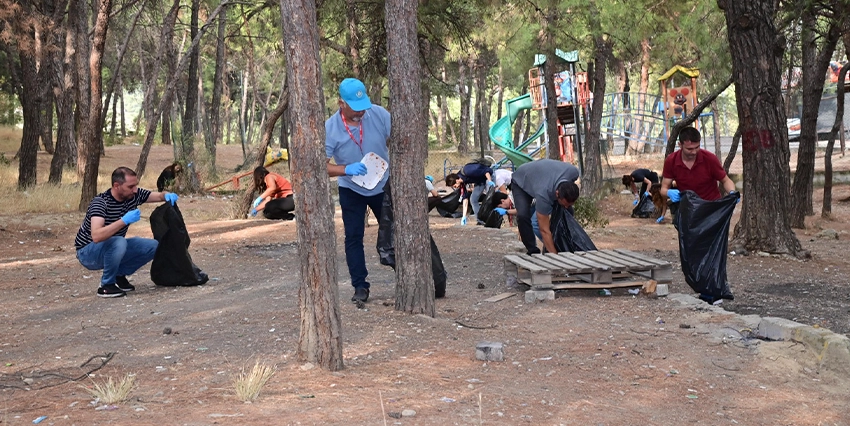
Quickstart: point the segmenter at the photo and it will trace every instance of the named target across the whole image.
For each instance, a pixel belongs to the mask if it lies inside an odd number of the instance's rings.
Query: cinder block
[[[525,303],[532,303],[540,301],[553,300],[555,299],[555,294],[554,290],[529,290],[525,292]]]
[[[803,324],[799,323],[779,317],[764,317],[760,323],[759,323],[757,332],[759,337],[770,340],[793,340],[797,332],[797,329],[806,326]]]
[[[504,356],[503,343],[499,342],[488,342],[479,342],[476,346],[476,359],[483,361],[493,361],[500,362],[504,361]]]
[[[663,296],[667,296],[669,293],[669,286],[666,284],[658,284],[657,283],[655,292],[656,296],[662,297]]]

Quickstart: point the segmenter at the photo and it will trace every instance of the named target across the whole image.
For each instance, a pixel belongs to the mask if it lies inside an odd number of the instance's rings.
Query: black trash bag
[[[705,201],[691,191],[682,191],[677,213],[673,220],[678,230],[681,267],[687,283],[695,292],[699,293],[702,300],[712,303],[720,299],[734,300],[727,279],[726,264],[730,222],[740,195],[737,193],[728,195],[716,201]]]
[[[394,218],[392,208],[392,197],[389,182],[384,186],[384,194],[379,222],[379,226],[377,242],[376,246],[381,264],[392,267],[394,270],[396,265],[394,252],[393,233],[393,224]],[[445,297],[447,278],[447,274],[442,261],[440,254],[433,237],[429,235],[431,250],[431,254],[432,272],[435,290],[435,297],[440,298]]]
[[[503,217],[495,211],[497,204],[494,198],[494,196],[497,192],[495,187],[490,187],[485,193],[486,197],[482,203],[478,213],[477,218],[479,221],[483,222],[485,227],[500,229],[503,223]]]
[[[155,209],[150,217],[151,229],[155,238],[159,243],[150,268],[151,279],[157,286],[192,286],[205,284],[210,278],[194,264],[188,251],[190,240],[182,215],[178,207],[166,202]]]
[[[563,208],[560,204],[556,204],[550,217],[550,227],[556,249],[560,252],[595,251],[597,248],[582,227],[568,209]]]
[[[462,205],[462,203],[460,191],[454,191],[444,196],[443,196],[441,201],[436,206],[438,212],[442,217],[453,218],[458,218],[463,214],[459,210]]]
[[[638,204],[634,208],[631,214],[631,218],[648,218],[652,217],[655,213],[655,205],[653,204],[651,196],[641,195]]]

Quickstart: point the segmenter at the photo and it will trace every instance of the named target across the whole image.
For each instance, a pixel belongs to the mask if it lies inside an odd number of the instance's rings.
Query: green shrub
[[[583,228],[604,228],[609,223],[608,219],[604,217],[595,200],[591,197],[586,197],[582,196],[577,199],[573,206],[575,213],[575,218]]]

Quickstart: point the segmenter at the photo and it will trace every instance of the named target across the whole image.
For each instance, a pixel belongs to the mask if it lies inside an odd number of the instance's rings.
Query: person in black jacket
[[[492,177],[494,173],[491,167],[479,161],[475,161],[467,164],[457,173],[453,173],[446,176],[445,181],[446,185],[455,189],[461,191],[463,201],[461,225],[466,225],[467,221],[467,207],[471,200],[473,215],[477,218],[480,207],[479,199],[484,190],[488,187],[495,186]],[[473,188],[470,195],[467,186],[471,184]]]

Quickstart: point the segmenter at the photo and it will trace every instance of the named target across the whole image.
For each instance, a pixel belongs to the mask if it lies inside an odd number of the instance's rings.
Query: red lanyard
[[[355,139],[341,111],[340,116],[347,132],[351,140],[357,145],[363,155],[362,142],[363,144],[363,126],[361,121],[359,128],[359,141]]]

